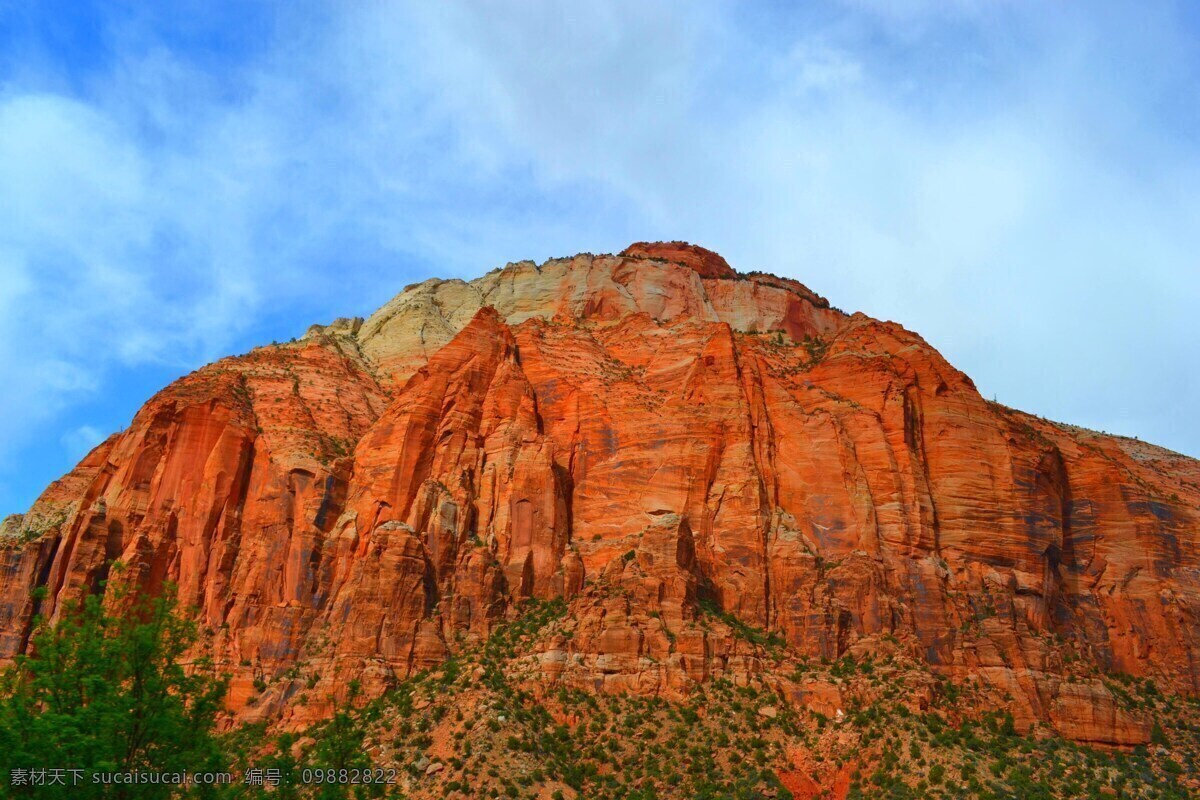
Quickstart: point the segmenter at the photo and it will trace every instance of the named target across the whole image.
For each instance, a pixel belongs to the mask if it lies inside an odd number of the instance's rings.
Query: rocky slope
[[[919,336],[895,324],[843,313],[795,281],[758,273],[738,274],[718,255],[687,244],[636,244],[620,255],[515,263],[470,282],[432,280],[409,287],[369,318],[313,327],[303,339],[204,367],[154,396],[131,422],[50,487],[26,515],[6,520],[0,553],[0,658],[23,651],[36,613],[52,618],[106,578],[113,560],[127,565],[121,575],[154,592],[170,581],[204,628],[204,650],[233,675],[229,704],[239,717],[298,725],[322,717],[352,678],[371,696],[486,639],[523,598],[565,599],[569,624],[530,644],[542,684],[591,692],[683,698],[710,681],[766,682],[789,704],[833,714],[848,701],[841,683],[791,678],[796,662],[886,655],[910,659],[930,670],[929,703],[943,680],[972,686],[981,706],[1010,710],[1019,731],[1038,723],[1078,742],[1130,747],[1150,740],[1152,719],[1121,702],[1106,674],[1152,678],[1162,689],[1194,695],[1200,681],[1200,463],[1143,443],[1056,424],[990,402]]]
[[[849,655],[826,664],[791,658],[778,643],[766,648],[773,668],[736,684],[721,677],[698,685],[683,698],[585,691],[545,680],[535,643],[569,634],[574,624],[562,599],[525,602],[514,620],[498,626],[484,644],[465,648],[437,669],[412,676],[366,707],[342,712],[370,760],[392,775],[397,796],[416,799],[516,798],[609,800],[651,798],[714,800],[781,798],[855,800],[872,797],[900,800],[1047,798],[1181,800],[1200,791],[1200,707],[1163,694],[1148,680],[1104,678],[1123,709],[1155,717],[1151,746],[1126,751],[1076,744],[1040,727],[1023,733],[1010,713],[981,710],[980,687],[937,681],[926,664],[898,652],[857,659]],[[284,734],[268,751],[289,754],[277,763],[292,770],[282,778],[292,787],[335,725],[317,724],[294,740]],[[773,675],[797,683],[838,688],[846,708],[829,708],[816,695],[799,704],[789,701]],[[706,611],[699,624],[712,628],[722,625],[719,612]],[[761,641],[765,634],[742,625],[741,634]]]

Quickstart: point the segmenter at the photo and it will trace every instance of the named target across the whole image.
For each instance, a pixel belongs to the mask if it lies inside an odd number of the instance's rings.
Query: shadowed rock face
[[[1105,686],[1067,663],[1154,678],[1177,691],[1200,690],[1200,463],[1143,443],[1052,423],[988,402],[925,341],[897,325],[842,313],[797,282],[757,273],[739,275],[710,250],[675,243],[634,245],[621,255],[516,263],[471,282],[432,280],[410,287],[365,321],[314,327],[299,343],[261,349],[202,368],[154,396],[131,422],[50,487],[26,515],[6,521],[0,557],[0,657],[26,647],[32,613],[55,615],[124,562],[122,577],[153,591],[172,581],[206,632],[202,647],[235,675],[229,702],[244,718],[312,719],[328,711],[328,693],[356,677],[372,693],[482,637],[522,597],[566,596],[577,623],[575,637],[539,646],[545,676],[602,691],[680,694],[698,680],[768,671],[771,665],[722,627],[696,626],[700,603],[779,635],[795,652],[831,658],[900,646],[953,680],[976,679],[1024,723],[1039,719],[1080,741],[1129,744],[1146,739],[1146,725],[1120,711]]]

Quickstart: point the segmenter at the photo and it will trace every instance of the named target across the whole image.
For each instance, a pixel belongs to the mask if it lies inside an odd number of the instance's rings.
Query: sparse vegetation
[[[181,759],[231,769],[239,775],[251,768],[273,769],[284,781],[270,796],[284,798],[400,797],[429,798],[789,798],[796,787],[843,780],[853,798],[1185,798],[1200,786],[1200,702],[1167,695],[1152,680],[1112,674],[1105,681],[1121,704],[1154,718],[1149,745],[1124,753],[1073,744],[1044,729],[1022,731],[1011,713],[982,710],[975,686],[934,678],[922,664],[897,655],[861,654],[814,662],[789,652],[778,635],[760,630],[706,600],[697,624],[723,627],[757,651],[786,659],[777,673],[793,684],[841,686],[844,707],[834,712],[789,702],[771,674],[736,683],[719,676],[674,699],[603,692],[568,683],[548,683],[537,668],[544,643],[567,638],[567,605],[561,600],[524,602],[485,641],[462,648],[440,666],[402,681],[381,698],[363,703],[357,684],[349,686],[331,719],[304,732],[273,734],[258,724],[221,735],[214,733],[221,682],[205,664],[189,673],[176,665],[196,631],[173,616],[168,601],[152,601],[141,616],[110,617],[96,599],[88,599],[79,613],[40,633],[38,654],[10,670],[0,715],[3,755],[12,764],[68,757],[97,768],[122,761],[160,769]],[[395,770],[396,783],[304,785],[297,777],[306,769],[339,770],[372,767]],[[122,797],[252,797],[263,790],[239,784],[205,790],[162,787]],[[130,708],[143,707],[155,723],[144,739],[128,737]],[[136,693],[136,664],[151,664],[157,691]],[[72,699],[80,687],[93,693],[85,704]]]

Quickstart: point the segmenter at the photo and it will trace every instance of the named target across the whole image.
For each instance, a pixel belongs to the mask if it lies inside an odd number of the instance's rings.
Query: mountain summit
[[[843,313],[799,282],[762,273],[739,274],[717,253],[683,243],[638,243],[619,254],[512,263],[469,282],[430,280],[410,286],[369,317],[313,326],[303,338],[205,366],[153,396],[125,431],[109,438],[43,494],[27,514],[7,520],[0,558],[0,657],[10,658],[27,648],[33,614],[54,615],[105,579],[114,560],[125,563],[121,578],[153,593],[170,580],[205,632],[203,647],[233,678],[228,704],[239,718],[296,725],[325,716],[351,679],[371,696],[482,643],[528,599],[565,602],[565,615],[545,635],[525,637],[519,657],[528,685],[609,695],[681,698],[715,681],[770,686],[787,705],[832,718],[864,699],[853,683],[806,673],[796,665],[896,661],[928,672],[906,700],[919,712],[948,686],[970,686],[980,707],[1006,711],[1019,731],[1038,726],[1079,742],[1128,748],[1151,741],[1153,718],[1123,704],[1107,675],[1152,679],[1160,690],[1195,694],[1200,684],[1200,463],[1148,444],[1047,421],[988,401],[924,339],[896,324]]]

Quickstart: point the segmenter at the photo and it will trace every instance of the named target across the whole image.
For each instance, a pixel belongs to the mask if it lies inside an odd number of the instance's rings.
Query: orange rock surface
[[[568,597],[575,631],[537,652],[543,677],[602,691],[680,694],[696,681],[768,672],[760,651],[722,628],[695,625],[701,604],[780,637],[793,652],[829,658],[902,647],[951,680],[976,680],[1023,725],[1042,722],[1079,741],[1130,746],[1148,739],[1147,725],[1120,709],[1103,682],[1071,665],[1149,677],[1180,692],[1200,691],[1200,463],[1150,445],[1049,422],[987,401],[923,339],[898,325],[840,312],[798,282],[759,273],[739,274],[711,250],[674,243],[633,245],[622,254],[511,264],[471,282],[431,280],[408,288],[369,318],[314,327],[299,343],[264,348],[202,368],[152,398],[126,429],[97,448],[21,517],[6,521],[0,552],[0,658],[25,649],[33,613],[53,615],[105,578],[114,559],[127,565],[122,577],[154,592],[171,580],[206,632],[202,646],[235,676],[228,703],[244,718],[307,720],[327,713],[329,698],[354,677],[373,693],[479,639],[523,597]],[[834,711],[837,688],[791,686],[787,695]]]

